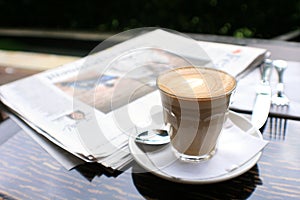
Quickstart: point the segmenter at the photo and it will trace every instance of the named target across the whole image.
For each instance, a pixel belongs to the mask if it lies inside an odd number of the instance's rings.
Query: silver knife
[[[262,79],[259,85],[257,86],[256,91],[256,98],[255,103],[253,109],[251,121],[254,127],[258,129],[260,129],[265,123],[268,117],[270,109],[271,103],[271,89],[269,81],[271,73],[273,67],[272,60],[268,59],[266,59],[262,65]]]

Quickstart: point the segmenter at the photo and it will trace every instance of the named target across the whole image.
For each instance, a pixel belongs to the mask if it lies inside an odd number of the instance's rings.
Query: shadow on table
[[[134,173],[137,172],[142,171],[141,167],[134,165],[133,170],[132,177],[134,184],[139,192],[147,199],[246,199],[252,194],[255,189],[257,185],[263,184],[259,178],[259,170],[256,164],[251,170],[236,178],[226,181],[218,183],[212,184],[200,185],[202,184],[196,185],[184,184],[172,182],[158,177],[150,173]]]
[[[105,167],[98,163],[85,163],[80,165],[79,165],[74,168],[76,171],[89,181],[92,181],[95,177],[99,177],[103,175],[109,177],[116,177],[122,173],[124,171],[119,171],[117,170],[113,171],[110,169]]]

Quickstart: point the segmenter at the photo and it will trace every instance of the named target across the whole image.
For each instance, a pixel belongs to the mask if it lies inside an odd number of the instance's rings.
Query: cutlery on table
[[[263,126],[268,118],[269,113],[271,104],[271,90],[270,83],[269,81],[273,66],[272,60],[268,59],[266,59],[262,65],[261,67],[262,71],[262,77],[260,82],[256,89],[256,97],[253,109],[251,120],[253,126],[259,129]]]
[[[288,97],[284,94],[284,89],[283,76],[284,72],[287,68],[287,62],[283,60],[275,60],[274,59],[273,64],[277,72],[278,76],[278,83],[276,87],[277,89],[277,93],[272,96],[272,104],[278,106],[287,106],[289,105],[289,101]]]
[[[283,60],[274,60],[273,63],[274,66],[278,75],[278,82],[276,86],[276,92],[272,97],[272,108],[278,112],[284,113],[288,110],[290,101],[288,97],[285,95],[284,90],[283,75],[288,66],[287,62]],[[274,139],[275,138],[282,138],[284,139],[286,131],[287,123],[287,119],[285,119],[281,117],[271,117],[270,120],[270,134],[273,134]]]

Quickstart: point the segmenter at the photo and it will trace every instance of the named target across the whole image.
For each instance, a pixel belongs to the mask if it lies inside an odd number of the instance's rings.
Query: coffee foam
[[[222,71],[210,68],[205,68],[195,67],[187,67],[179,68],[169,71],[160,75],[157,81],[158,88],[164,92],[172,96],[175,96],[179,98],[188,98],[207,99],[219,97],[229,93],[236,87],[236,82],[235,78],[228,74]]]

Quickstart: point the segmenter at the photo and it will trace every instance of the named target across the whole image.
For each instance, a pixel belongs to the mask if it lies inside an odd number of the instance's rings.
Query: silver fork
[[[280,117],[270,117],[269,120],[269,138],[272,139],[282,139],[284,140],[286,135],[287,125],[287,119]]]
[[[283,76],[284,72],[287,68],[287,62],[283,60],[274,60],[273,63],[278,75],[278,83],[276,87],[277,91],[272,97],[272,107],[275,111],[280,112],[284,112],[288,111],[289,105],[290,102],[288,98],[284,93],[284,89]],[[285,138],[286,131],[287,125],[287,119],[286,119],[279,116],[277,117],[270,117],[270,125],[269,123],[270,129],[270,137],[274,137],[275,139],[280,138]]]
[[[273,95],[272,100],[272,104],[278,106],[288,106],[290,101],[289,101],[288,97],[284,94],[284,89],[283,76],[284,72],[288,66],[286,61],[282,60],[275,60],[274,59],[273,64],[277,72],[278,76],[278,81],[279,79],[277,86],[276,85],[277,90],[277,94]]]

